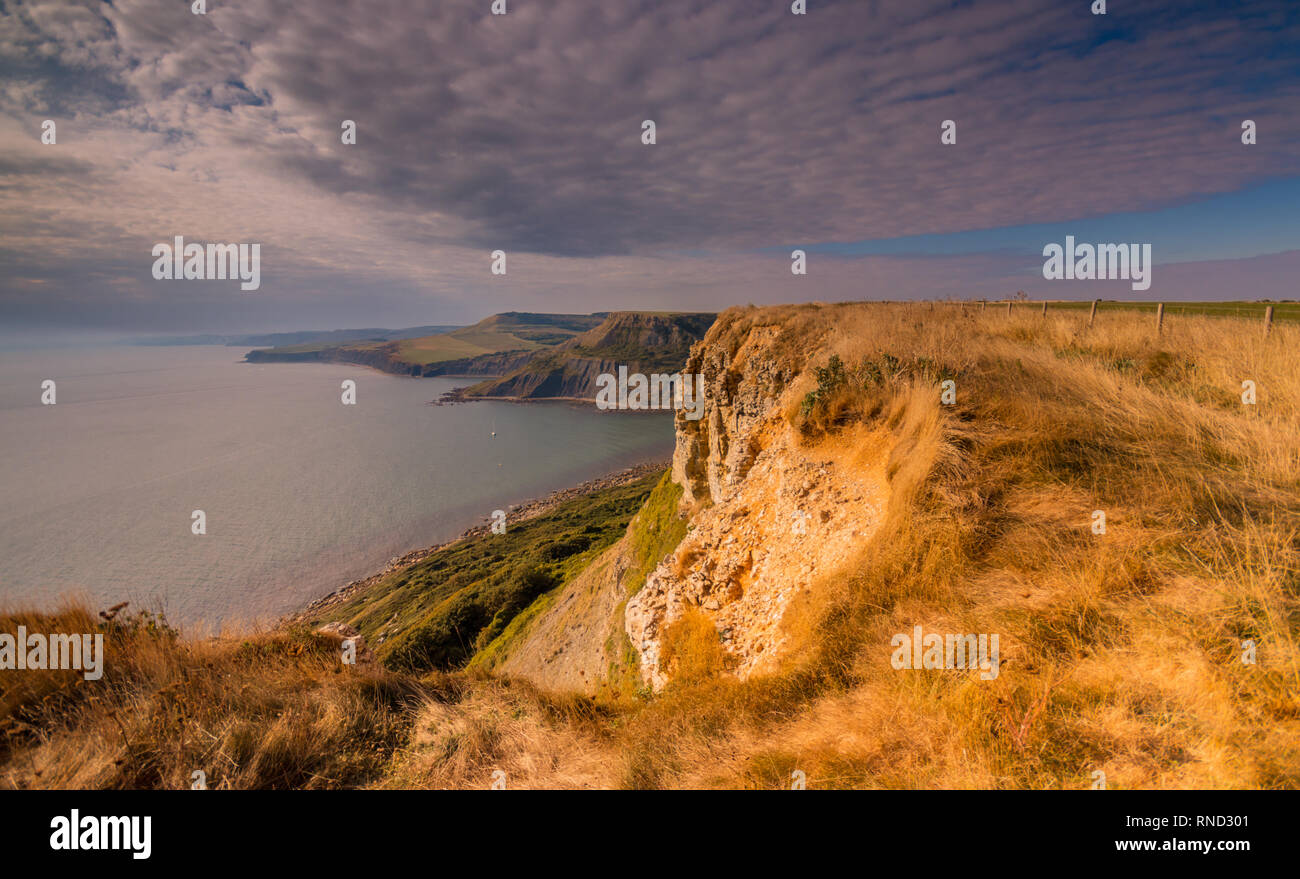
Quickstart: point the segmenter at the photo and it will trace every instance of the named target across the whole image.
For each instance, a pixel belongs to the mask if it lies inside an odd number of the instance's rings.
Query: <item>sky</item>
[[[208,0],[201,16],[183,0],[0,0],[0,328],[4,331],[236,332],[467,323],[499,311],[714,310],[737,304],[872,299],[1007,297],[1153,299],[1300,298],[1300,2],[1107,0],[1106,15],[1092,14],[1093,0],[808,0],[806,15],[792,15],[790,0],[506,0],[506,15],[491,15],[492,0]],[[1136,293],[1127,281],[1044,280],[1043,247],[1068,235],[1092,243],[1151,243],[1152,288]],[[260,244],[261,288],[249,293],[227,280],[155,280],[153,246],[179,235],[187,242]],[[806,251],[807,274],[792,274],[792,250]],[[506,274],[492,274],[492,251],[506,252]],[[343,120],[356,122],[356,143],[342,143]],[[956,143],[940,142],[944,120],[955,122]],[[1255,122],[1256,143],[1242,143],[1242,121]],[[642,143],[643,121],[655,121],[655,144]],[[55,123],[55,143],[41,142],[46,119]]]

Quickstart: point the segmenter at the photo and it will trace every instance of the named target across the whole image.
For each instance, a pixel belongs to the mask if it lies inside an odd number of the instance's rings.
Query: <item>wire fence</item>
[[[1100,313],[1134,313],[1151,315],[1157,333],[1164,329],[1166,316],[1197,316],[1226,317],[1258,321],[1265,335],[1270,333],[1275,322],[1288,321],[1300,321],[1300,302],[1284,301],[1279,303],[1235,301],[1211,302],[1127,302],[1111,300],[1041,300],[1011,299],[966,301],[961,303],[963,308],[973,307],[985,311],[1003,310],[1008,317],[1014,314],[1038,313],[1045,317],[1054,313],[1086,312],[1089,326]]]

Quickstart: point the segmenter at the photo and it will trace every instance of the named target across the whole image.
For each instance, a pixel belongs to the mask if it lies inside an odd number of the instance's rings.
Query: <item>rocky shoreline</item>
[[[471,526],[452,540],[410,552],[390,560],[383,570],[350,583],[313,601],[304,608],[283,618],[280,625],[289,625],[306,622],[328,609],[353,598],[392,573],[406,569],[436,553],[465,539],[490,533],[490,524]],[[557,490],[543,497],[512,506],[507,509],[507,521],[513,523],[527,520],[546,513],[564,502],[602,490],[627,484],[668,467],[668,460],[637,465],[618,472],[584,482],[576,486]]]
[[[465,386],[453,388],[441,394],[437,400],[428,401],[428,405],[440,406],[483,401],[509,402],[526,404],[531,403],[548,403],[560,402],[594,404],[594,398],[573,396],[539,397],[497,396],[470,395],[465,392],[472,386]]]
[[[464,392],[469,391],[469,386],[453,388],[445,392],[436,400],[427,401],[427,405],[440,406],[483,401],[506,402],[521,404],[538,404],[557,403],[584,404],[592,406],[597,412],[608,412],[623,416],[648,415],[661,415],[675,410],[655,409],[602,409],[596,405],[595,397],[564,396],[536,397],[470,395]]]

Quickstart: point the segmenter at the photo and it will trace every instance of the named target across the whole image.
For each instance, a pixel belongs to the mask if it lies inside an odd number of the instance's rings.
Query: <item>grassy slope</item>
[[[563,585],[627,532],[628,523],[664,475],[655,473],[625,485],[599,490],[521,523],[509,523],[506,534],[470,537],[379,583],[360,597],[329,610],[325,617],[281,631],[190,643],[148,613],[109,623],[76,606],[50,614],[0,613],[0,631],[14,631],[20,623],[34,631],[105,632],[108,655],[104,680],[91,685],[74,672],[35,672],[0,680],[0,765],[9,764],[11,783],[23,787],[189,787],[192,768],[203,768],[213,788],[328,788],[381,782],[389,762],[409,739],[417,706],[433,700],[456,700],[470,691],[473,679],[442,674],[433,665],[458,666],[467,661],[458,632],[430,657],[427,635],[451,618],[488,620],[485,630],[462,629],[469,643],[499,649],[510,640],[502,631],[517,613],[535,614],[564,589]],[[375,651],[379,662],[340,667],[338,641],[312,632],[326,621],[349,620],[374,643],[380,630],[391,634]],[[541,574],[535,584],[548,590],[534,599],[524,578]]]
[[[331,788],[360,786],[384,775],[397,749],[408,740],[418,703],[450,693],[453,683],[432,674],[420,681],[391,674],[373,664],[342,668],[338,640],[302,629],[188,642],[147,614],[106,621],[83,609],[70,607],[46,614],[14,613],[0,615],[0,630],[12,632],[18,623],[40,632],[99,632],[105,640],[104,678],[87,683],[77,671],[6,672],[0,689],[0,759],[5,765],[5,788],[190,788],[194,769],[205,771],[209,788]]]
[[[654,569],[671,555],[688,531],[690,521],[678,511],[683,491],[666,472],[628,528],[628,547],[632,565],[623,573],[622,586],[628,599],[639,592]],[[605,690],[608,694],[625,694],[641,692],[643,687],[640,677],[638,657],[634,646],[624,631],[623,610],[626,605],[626,598],[620,605],[616,615],[614,631],[605,645],[605,653],[609,660],[606,672]]]
[[[632,565],[624,574],[623,585],[629,597],[636,594],[644,584],[647,577],[678,545],[687,532],[689,522],[677,512],[683,491],[666,472],[632,522],[628,532]]]
[[[533,350],[542,347],[536,343],[526,340],[507,332],[480,331],[459,336],[455,333],[399,341],[396,348],[397,359],[405,362],[422,365],[508,351]]]
[[[639,591],[650,572],[674,550],[687,531],[688,522],[677,510],[682,491],[665,470],[627,527],[624,541],[611,547],[583,568],[584,573],[597,575],[596,587],[617,588],[627,598]],[[540,597],[513,619],[499,635],[476,654],[466,667],[492,671],[532,636],[532,626],[566,594],[565,588],[558,588]],[[626,602],[625,598],[611,619],[602,620],[600,625],[611,633],[602,646],[609,661],[606,673],[609,691],[632,692],[640,688],[638,665],[632,646],[623,631],[622,609]],[[614,585],[615,557],[626,553],[627,566],[621,573],[619,582]],[[567,614],[582,613],[581,601],[569,603]],[[559,621],[573,621],[582,617],[564,616]],[[548,649],[550,645],[539,645],[537,649]],[[592,637],[600,637],[599,633],[591,632]]]
[[[599,323],[601,318],[589,315],[561,315],[518,313],[509,313],[490,317],[472,326],[444,334],[400,341],[397,345],[397,355],[400,360],[420,365],[510,351],[531,351],[557,344]]]
[[[347,603],[329,609],[327,617],[314,622],[344,620],[359,628],[375,647],[378,657],[388,666],[409,671],[459,668],[503,634],[515,617],[560,591],[575,575],[623,535],[630,520],[660,477],[656,473],[623,486],[607,489],[564,502],[548,513],[520,522],[508,522],[506,534],[474,536],[458,542],[403,571],[396,572]]]
[[[681,368],[694,342],[703,337],[716,318],[716,314],[687,312],[645,312],[633,314],[614,314],[606,326],[598,327],[575,338],[565,349],[566,355],[583,358],[639,363],[646,371],[675,371]],[[662,323],[674,326],[673,340],[670,344],[648,345],[644,338],[651,326],[661,327]]]

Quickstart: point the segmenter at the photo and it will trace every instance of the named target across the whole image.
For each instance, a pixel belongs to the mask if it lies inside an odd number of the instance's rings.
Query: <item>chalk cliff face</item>
[[[804,448],[784,415],[792,380],[802,370],[803,352],[792,354],[779,326],[721,327],[693,350],[685,371],[705,375],[705,417],[690,422],[679,414],[672,477],[683,489],[683,504],[693,508],[689,531],[674,553],[647,577],[644,587],[628,601],[625,612],[625,631],[639,655],[643,678],[655,688],[663,687],[672,673],[660,663],[665,628],[691,608],[711,619],[739,677],[770,668],[787,647],[781,624],[791,600],[834,572],[865,540],[880,518],[883,479],[870,467],[840,459],[835,448]]]
[[[781,329],[772,325],[751,328],[734,354],[719,340],[699,347],[688,360],[684,373],[704,375],[705,387],[705,417],[695,421],[677,417],[677,440],[673,461],[673,479],[683,487],[685,503],[711,503],[722,499],[747,474],[759,450],[761,427],[774,418],[781,396],[794,376],[795,367],[772,356],[772,347]]]
[[[806,444],[786,418],[787,407],[808,388],[797,382],[807,362],[820,363],[817,337],[806,338],[797,328],[752,323],[751,313],[740,310],[724,314],[687,358],[684,372],[704,376],[704,416],[694,422],[678,412],[671,478],[682,489],[675,515],[686,520],[677,543],[654,539],[672,525],[671,517],[633,519],[626,537],[572,583],[541,618],[505,668],[549,688],[595,691],[606,674],[633,675],[656,690],[671,680],[673,670],[664,655],[665,634],[673,622],[689,612],[703,614],[715,627],[732,673],[744,677],[771,668],[794,648],[782,625],[793,599],[819,586],[864,545],[882,515],[884,480],[870,453],[833,443]],[[628,560],[629,546],[651,544],[668,551],[640,566]]]

